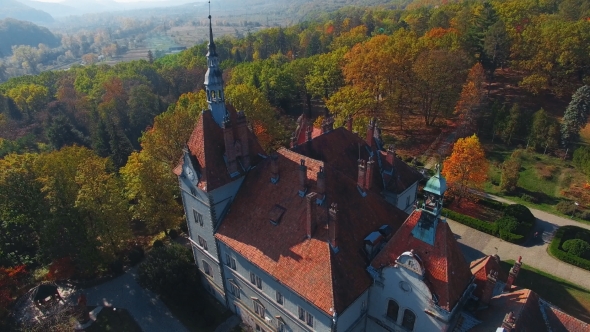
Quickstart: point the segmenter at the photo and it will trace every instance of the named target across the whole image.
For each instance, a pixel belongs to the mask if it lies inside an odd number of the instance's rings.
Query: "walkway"
[[[161,300],[157,298],[155,294],[142,288],[135,280],[136,274],[136,268],[132,268],[123,275],[103,284],[97,286],[82,290],[87,296],[87,304],[90,305],[119,307],[127,310],[134,318],[141,328],[143,332],[152,332],[171,331],[180,332],[187,331],[180,321],[175,318]]]
[[[525,264],[541,270],[590,290],[590,272],[560,261],[550,256],[547,252],[547,248],[554,232],[559,226],[572,225],[590,229],[590,225],[582,223],[535,209],[529,209],[537,219],[535,230],[542,234],[542,238],[532,239],[523,245],[516,245],[448,219],[447,220],[460,245],[463,252],[468,262],[487,255],[498,254],[502,260],[511,259],[515,260],[521,255]],[[513,202],[492,195],[484,194],[488,197],[506,203],[512,204]]]

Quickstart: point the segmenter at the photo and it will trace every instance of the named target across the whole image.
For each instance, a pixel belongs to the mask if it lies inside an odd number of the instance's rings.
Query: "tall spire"
[[[213,37],[212,28],[212,22],[210,1],[209,2],[209,13],[208,18],[210,22],[209,23],[210,30],[209,33],[209,37],[208,52],[207,56],[217,56],[216,52],[216,48]]]
[[[222,72],[219,66],[219,60],[216,51],[216,47],[213,39],[212,26],[210,11],[210,1],[209,4],[209,14],[210,36],[207,55],[208,69],[205,75],[205,79],[204,83],[206,88],[207,100],[214,119],[219,126],[222,127],[224,119],[227,114],[227,111],[225,107],[225,97],[223,87],[224,84],[222,76]]]

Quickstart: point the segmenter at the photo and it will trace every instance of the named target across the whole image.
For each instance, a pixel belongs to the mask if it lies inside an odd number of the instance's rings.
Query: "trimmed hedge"
[[[573,265],[590,271],[590,260],[575,256],[564,251],[560,248],[562,244],[562,239],[566,231],[573,229],[579,229],[579,227],[573,226],[561,226],[557,231],[549,247],[549,251],[551,255],[558,259],[562,261]]]
[[[465,225],[483,232],[500,238],[503,240],[513,243],[520,243],[524,239],[523,235],[514,234],[499,228],[497,223],[489,223],[479,219],[475,218],[450,210],[446,208],[443,208],[443,214],[447,217],[453,220]]]

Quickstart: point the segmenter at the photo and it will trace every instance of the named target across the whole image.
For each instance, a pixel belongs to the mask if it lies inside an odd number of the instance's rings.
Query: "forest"
[[[263,29],[240,38],[226,36],[215,40],[221,60],[228,102],[247,114],[251,127],[267,151],[287,145],[295,125],[295,117],[304,112],[315,118],[332,115],[340,126],[349,116],[354,118],[355,131],[362,132],[371,117],[378,117],[388,143],[398,143],[386,133],[403,130],[411,138],[421,132],[443,132],[453,122],[459,136],[485,135],[509,145],[522,144],[542,152],[572,151],[583,143],[579,137],[580,119],[575,117],[559,122],[573,94],[590,81],[590,1],[580,0],[493,0],[489,1],[422,1],[406,9],[347,7],[292,26]],[[5,318],[14,299],[33,280],[50,280],[61,277],[88,279],[103,275],[128,262],[128,254],[138,245],[146,246],[151,236],[182,227],[184,218],[175,176],[171,173],[201,111],[207,107],[202,83],[206,68],[206,44],[199,44],[181,53],[118,64],[75,65],[65,71],[51,71],[9,79],[0,85],[0,267],[0,316]],[[524,102],[502,83],[510,75],[520,90],[541,102],[547,96],[560,102],[546,105]],[[15,282],[10,275],[26,275]]]

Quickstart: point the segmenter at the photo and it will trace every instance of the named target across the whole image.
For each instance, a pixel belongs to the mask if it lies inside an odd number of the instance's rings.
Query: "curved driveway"
[[[590,229],[590,225],[554,215],[540,210],[529,208],[537,220],[535,228],[543,236],[537,239],[532,239],[522,245],[515,245],[451,220],[447,220],[460,245],[463,252],[468,262],[487,255],[498,254],[502,260],[512,259],[516,260],[518,256],[522,256],[524,264],[531,266],[590,290],[590,271],[585,270],[560,261],[550,256],[547,252],[547,248],[554,232],[559,226],[572,225]],[[499,197],[486,194],[487,197],[509,204],[515,203]]]

